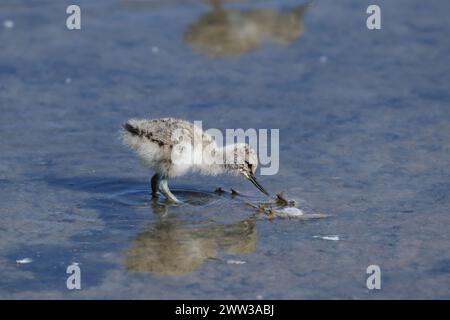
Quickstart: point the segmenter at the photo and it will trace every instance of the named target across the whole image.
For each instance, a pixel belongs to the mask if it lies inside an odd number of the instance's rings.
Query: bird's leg
[[[151,179],[152,197],[155,198],[157,198],[159,195],[160,191],[159,187],[162,177],[161,175],[156,173],[156,175],[155,173]]]
[[[172,193],[169,189],[168,184],[167,178],[163,177],[160,181],[159,186],[159,191],[169,200],[176,203],[181,203]]]

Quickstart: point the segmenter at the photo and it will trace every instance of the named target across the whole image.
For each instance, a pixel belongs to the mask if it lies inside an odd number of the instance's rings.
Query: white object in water
[[[279,211],[283,213],[290,217],[295,217],[302,216],[304,214],[303,211],[297,208],[293,207],[286,207]]]
[[[324,240],[335,241],[339,241],[340,239],[338,235],[329,235],[327,236],[313,236],[313,238],[319,238]]]
[[[227,260],[227,263],[230,264],[236,264],[241,265],[239,264],[243,264],[247,263],[245,261],[237,260]]]
[[[213,137],[205,132],[199,127],[190,122],[172,118],[144,120],[131,119],[124,124],[122,134],[123,142],[135,150],[145,165],[153,169],[155,173],[151,180],[152,194],[155,198],[161,193],[169,200],[177,203],[181,202],[169,190],[167,179],[173,177],[181,176],[192,170],[207,175],[215,175],[225,173],[232,173],[243,176],[255,185],[264,194],[269,195],[265,189],[257,182],[255,175],[258,163],[258,159],[255,150],[245,143],[239,143],[222,146],[217,145]]]
[[[8,29],[12,29],[14,26],[14,21],[10,20],[6,20],[3,22],[3,26]]]
[[[32,262],[33,260],[30,258],[22,258],[24,259],[20,259],[16,260],[16,263],[19,264],[27,264]]]

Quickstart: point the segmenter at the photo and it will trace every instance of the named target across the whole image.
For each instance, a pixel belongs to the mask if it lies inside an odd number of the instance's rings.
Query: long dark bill
[[[258,183],[254,175],[252,174],[251,174],[246,178],[254,184],[256,188],[266,195],[269,196],[271,195]]]

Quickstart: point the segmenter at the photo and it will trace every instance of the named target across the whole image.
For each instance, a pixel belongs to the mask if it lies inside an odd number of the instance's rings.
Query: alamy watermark
[[[379,266],[377,265],[369,265],[366,270],[366,274],[367,274],[371,275],[367,278],[366,283],[366,287],[370,290],[372,290],[377,289],[377,290],[381,289],[381,270]]]
[[[81,271],[80,267],[77,263],[73,263],[67,267],[66,272],[66,273],[71,275],[66,279],[66,286],[68,290],[75,290],[73,289],[80,290],[81,288]]]
[[[381,29],[381,8],[377,5],[369,5],[367,8],[366,13],[371,15],[367,18],[366,23],[366,25],[369,30],[377,30]]]
[[[81,30],[81,9],[79,5],[72,4],[66,8],[66,12],[69,16],[66,19],[66,26],[68,30]],[[380,6],[372,4],[367,7],[366,13],[371,15],[366,19],[366,27],[370,30],[381,30],[381,10]]]
[[[72,30],[80,30],[81,28],[81,8],[77,5],[69,5],[66,10],[66,13],[69,15],[66,20],[66,25],[67,29]]]
[[[220,164],[240,165],[246,162],[253,162],[257,161],[260,167],[260,175],[274,175],[278,173],[279,169],[279,129],[258,129],[251,128],[246,130],[242,129],[225,129],[225,139],[222,130],[211,128],[203,131],[202,121],[194,121],[194,133],[192,137],[187,133],[187,129],[178,129],[173,131],[171,139],[175,143],[172,152],[171,160],[175,163],[189,165]],[[208,138],[204,139],[204,134]],[[208,139],[211,137],[212,141]]]

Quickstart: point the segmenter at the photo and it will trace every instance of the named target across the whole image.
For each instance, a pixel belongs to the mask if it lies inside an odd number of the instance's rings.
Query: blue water
[[[366,7],[374,1],[316,1],[298,18],[289,16],[304,3],[297,1],[236,1],[224,3],[220,15],[203,1],[78,1],[82,10],[82,30],[69,32],[65,26],[67,1],[1,1],[0,10],[0,298],[146,298],[155,299],[182,298],[311,299],[450,298],[450,68],[450,2],[409,0],[377,1],[382,11],[382,30],[370,31],[366,28]],[[211,178],[191,175],[171,181],[171,185],[188,204],[168,207],[163,201],[152,203],[148,197],[151,172],[141,166],[136,157],[119,142],[118,129],[130,117],[158,118],[167,116],[203,121],[204,128],[280,128],[280,170],[277,175],[260,177],[261,183],[273,193],[280,192],[331,217],[315,220],[261,219],[245,202],[264,200],[252,184],[230,176]],[[252,21],[255,34],[277,20],[280,25],[271,39],[252,38],[249,44],[237,41],[234,23],[221,25],[230,16],[241,24]],[[75,262],[81,267],[82,290],[69,291],[66,287],[66,267]],[[366,268],[373,264],[381,266],[381,290],[366,289]],[[212,192],[218,187],[240,190],[242,197],[220,196]],[[339,241],[323,240],[320,236],[339,235]],[[15,262],[29,257],[30,263]]]

